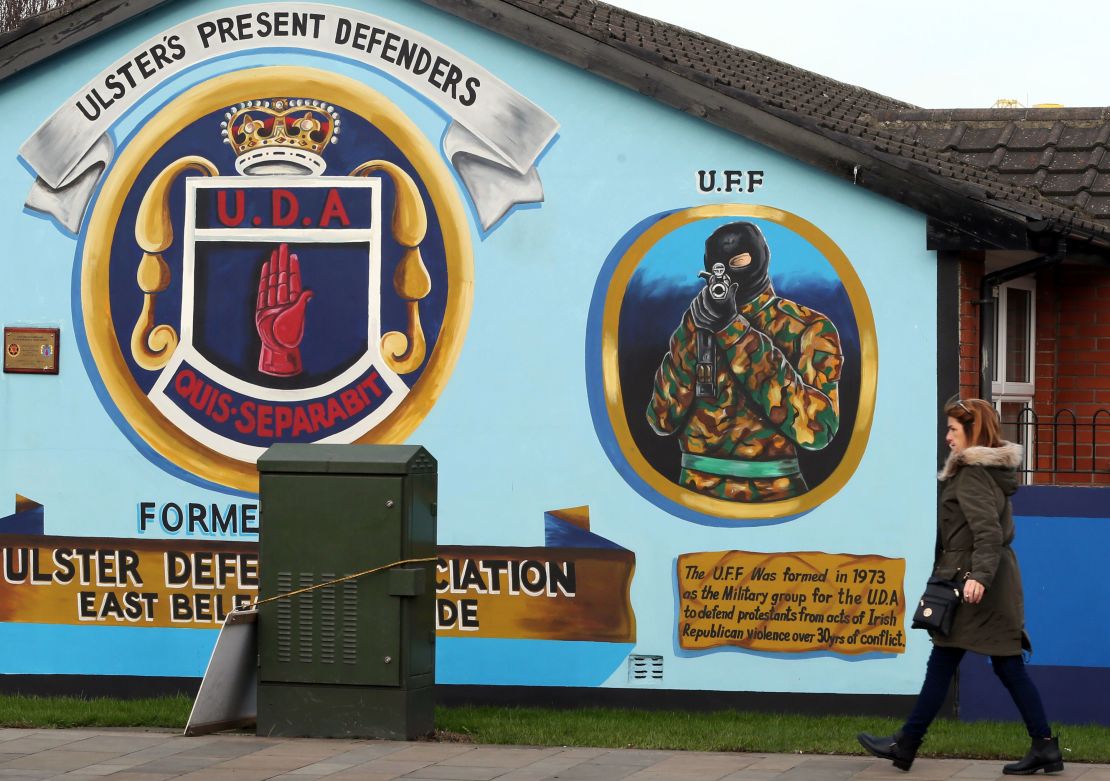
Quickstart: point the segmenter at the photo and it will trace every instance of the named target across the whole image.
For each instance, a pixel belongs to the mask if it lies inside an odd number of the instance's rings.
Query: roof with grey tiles
[[[920,145],[986,172],[999,180],[1027,189],[1110,227],[1110,108],[1043,109],[947,110],[919,110],[877,111],[872,116],[873,122]]]

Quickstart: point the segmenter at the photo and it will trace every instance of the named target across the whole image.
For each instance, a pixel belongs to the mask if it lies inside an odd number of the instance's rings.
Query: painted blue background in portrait
[[[678,484],[681,454],[674,436],[660,437],[649,427],[645,413],[651,400],[653,377],[688,306],[706,282],[696,275],[703,270],[704,241],[719,226],[738,221],[752,222],[762,230],[770,251],[769,272],[775,294],[826,315],[837,328],[844,357],[839,385],[840,413],[839,431],[826,448],[818,451],[797,450],[802,473],[810,490],[818,486],[838,466],[852,435],[860,392],[860,342],[856,320],[848,295],[834,269],[815,247],[791,229],[768,220],[735,216],[700,220],[683,226],[663,237],[650,248],[630,279],[622,302],[618,338],[619,376],[626,420],[636,446],[651,466],[667,479]]]

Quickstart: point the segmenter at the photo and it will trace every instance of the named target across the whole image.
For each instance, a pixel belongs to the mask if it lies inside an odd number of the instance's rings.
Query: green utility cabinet
[[[412,739],[432,732],[434,725],[434,568],[430,562],[405,565],[260,606],[259,623],[258,735]],[[423,447],[408,445],[325,445],[277,444],[259,458],[261,519],[260,546],[260,599],[264,599],[399,561],[435,556],[436,526],[437,462]]]

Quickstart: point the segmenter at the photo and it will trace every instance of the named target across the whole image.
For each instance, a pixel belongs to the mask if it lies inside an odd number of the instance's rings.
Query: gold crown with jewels
[[[338,113],[332,106],[320,100],[279,98],[246,101],[228,109],[221,127],[224,143],[228,143],[236,155],[235,168],[243,175],[276,175],[280,174],[321,175],[327,166],[321,154],[325,147],[338,141],[340,121]]]

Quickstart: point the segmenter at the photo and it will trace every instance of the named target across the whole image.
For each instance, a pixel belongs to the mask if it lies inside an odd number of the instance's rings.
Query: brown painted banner
[[[0,622],[200,628],[218,628],[233,607],[250,603],[258,595],[258,544],[198,540],[98,539],[0,533]],[[634,552],[617,547],[487,547],[441,546],[435,570],[437,635],[464,637],[635,642],[636,626],[629,593],[636,562]],[[550,511],[548,522],[589,533],[588,507]]]
[[[436,572],[437,610],[437,633],[441,636],[595,641],[602,642],[635,642],[635,619],[630,600],[630,587],[635,565],[635,553],[623,549],[538,547],[532,548],[440,546]]]
[[[852,655],[874,652],[901,653],[905,652],[905,598],[903,587],[906,560],[870,555],[831,554],[818,552],[763,553],[740,551],[686,553],[678,557],[676,574],[680,599],[677,629],[680,647],[686,650],[701,650],[728,645],[768,652],[799,653],[823,650]]]
[[[249,603],[258,594],[258,546],[252,543],[63,537],[20,535],[0,535],[0,621],[9,622],[198,628],[217,629],[234,606]]]

